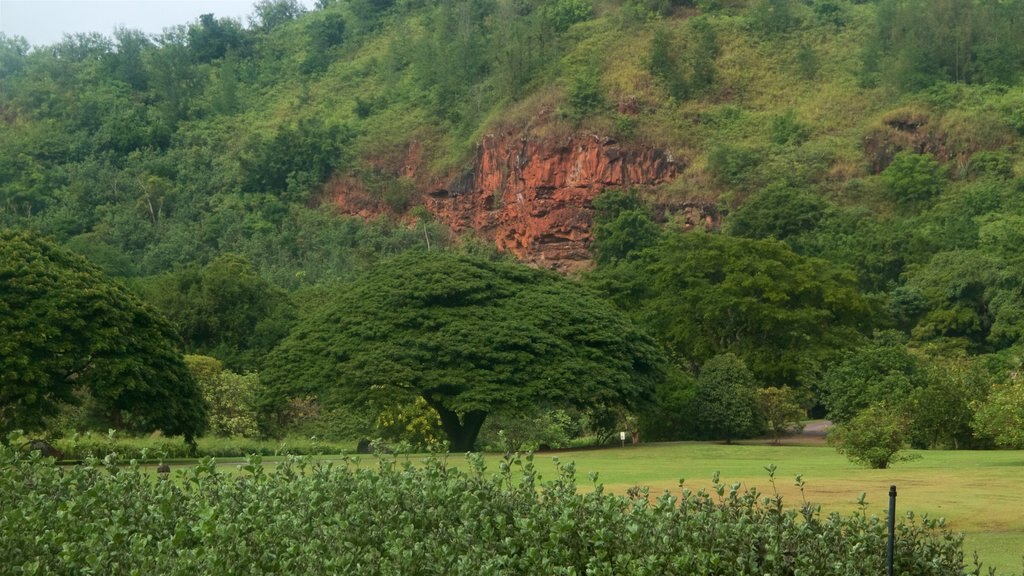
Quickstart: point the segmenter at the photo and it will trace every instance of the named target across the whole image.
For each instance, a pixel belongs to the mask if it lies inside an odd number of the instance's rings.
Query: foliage
[[[978,359],[965,356],[947,357],[943,356],[928,357],[926,368],[926,385],[912,391],[905,408],[911,417],[910,442],[915,447],[946,449],[973,449],[990,447],[985,440],[977,436],[978,427],[972,407],[985,399],[990,393],[992,377]]]
[[[697,423],[696,380],[688,371],[675,366],[670,366],[667,378],[657,386],[655,395],[657,402],[638,413],[639,432],[642,439],[649,442],[666,441],[697,438],[703,437],[702,431]]]
[[[1020,302],[1021,271],[1016,264],[1017,256],[1006,256],[997,244],[1014,251],[1019,244],[1016,232],[1005,235],[996,231],[997,224],[978,234],[1001,235],[1001,239],[985,249],[954,250],[935,254],[927,263],[913,268],[908,275],[906,286],[920,293],[923,309],[918,316],[912,332],[915,339],[926,342],[946,342],[975,353],[1001,350],[1012,346],[1024,337],[1024,317],[1021,313]],[[1006,233],[1007,228],[999,226]]]
[[[724,439],[729,444],[735,438],[740,438],[752,435],[761,430],[758,408],[757,385],[753,375],[736,355],[727,353],[712,358],[702,365],[697,379],[694,399],[697,424],[701,435],[714,439]]]
[[[855,345],[871,320],[871,307],[854,287],[850,274],[823,261],[798,256],[781,242],[666,230],[660,243],[635,259],[599,270],[591,279],[624,308],[634,310],[637,318],[657,336],[672,352],[691,367],[699,366],[716,355],[734,352],[762,382],[767,385],[808,384],[817,379],[815,374],[840,350]]]
[[[258,566],[267,572],[317,574],[351,573],[540,574],[567,573],[621,574],[709,574],[724,570],[765,574],[828,573],[838,566],[857,574],[882,573],[885,563],[886,523],[861,505],[851,516],[821,516],[813,505],[784,509],[781,497],[714,480],[713,490],[648,497],[647,490],[637,490],[633,497],[609,494],[598,484],[587,494],[577,493],[574,465],[559,465],[555,478],[541,482],[531,458],[508,457],[494,474],[486,471],[482,458],[474,456],[460,469],[433,457],[417,467],[382,458],[377,470],[350,460],[335,466],[292,457],[271,470],[251,456],[235,478],[219,469],[211,458],[176,473],[173,480],[154,478],[134,463],[120,467],[114,459],[63,469],[0,448],[0,552],[8,564],[27,572],[81,572],[93,570],[119,576],[139,569],[166,574],[203,573],[234,574]],[[928,575],[981,573],[963,560],[962,537],[950,533],[939,520],[900,518],[894,568],[901,573]]]
[[[64,452],[66,461],[86,461],[92,458],[103,458],[113,453],[121,461],[136,460],[146,462],[214,457],[221,458],[244,458],[252,455],[271,456],[282,456],[292,454],[312,455],[343,454],[354,452],[356,445],[355,440],[333,441],[315,436],[291,435],[276,439],[205,436],[196,439],[195,447],[182,442],[180,438],[162,436],[158,434],[140,437],[128,436],[109,429],[107,433],[89,432],[71,434],[55,440],[54,445]]]
[[[654,222],[634,191],[626,193],[618,191],[607,191],[594,199],[594,215],[593,238],[590,248],[599,264],[605,264],[628,258],[657,243],[661,230]]]
[[[814,230],[825,217],[828,205],[820,196],[804,191],[787,188],[770,188],[754,196],[741,206],[728,220],[727,232],[732,235],[749,238],[774,238],[780,240],[785,240]]]
[[[376,429],[382,439],[388,442],[398,442],[409,446],[416,451],[424,451],[438,447],[443,441],[444,434],[438,414],[423,399],[418,397],[411,402],[383,407],[376,419]]]
[[[635,329],[622,314],[573,282],[511,262],[443,252],[403,255],[382,263],[362,279],[330,295],[323,305],[303,319],[270,357],[262,377],[267,385],[266,405],[271,406],[280,399],[315,394],[327,402],[407,402],[419,396],[438,414],[453,451],[471,450],[486,416],[496,410],[544,401],[567,405],[633,404],[648,397],[662,373],[660,351],[651,340]]]
[[[987,399],[975,403],[975,412],[972,425],[980,436],[993,438],[998,445],[1008,448],[1017,449],[1024,448],[1024,382],[1018,377],[1005,383],[994,385]]]
[[[185,355],[185,362],[193,376],[199,385],[208,408],[208,432],[219,437],[239,436],[246,437],[255,437],[259,435],[259,428],[255,403],[258,386],[258,377],[256,373],[237,374],[224,368],[220,361],[215,358],[205,356]]]
[[[578,124],[586,117],[605,105],[605,97],[600,82],[600,73],[598,69],[592,67],[588,67],[583,69],[572,79],[567,91],[568,117]]]
[[[829,432],[827,441],[835,446],[837,451],[845,455],[852,461],[876,469],[885,469],[892,463],[910,458],[898,452],[906,447],[908,427],[902,415],[897,411],[888,407],[882,402],[865,408],[849,421],[835,426]]]
[[[803,429],[802,421],[807,417],[807,412],[800,403],[795,390],[785,386],[783,387],[765,387],[757,390],[757,403],[760,417],[766,429],[772,435],[774,443],[778,444],[781,435],[790,431]]]
[[[582,414],[575,411],[571,412],[561,409],[549,409],[525,407],[496,413],[490,416],[480,432],[480,443],[485,450],[508,453],[537,450],[543,448],[564,448],[570,446],[570,441],[580,436],[584,431],[581,425]]]
[[[867,45],[864,55],[865,72],[871,80],[883,79],[893,85],[910,90],[918,90],[940,82],[961,83],[991,82],[1005,84],[1013,84],[1024,69],[1024,53],[1019,46],[1003,46],[1009,38],[1019,37],[1022,32],[1019,15],[1024,8],[1022,2],[978,3],[947,2],[935,5],[921,0],[885,0],[879,3],[874,30],[875,38]]]
[[[555,31],[560,33],[565,31],[574,24],[588,20],[593,14],[593,5],[592,0],[557,0],[550,5],[548,16]]]
[[[938,195],[944,186],[945,178],[945,169],[935,158],[928,154],[917,154],[902,152],[897,154],[882,174],[882,178],[886,185],[889,198],[900,206],[912,205],[929,199]]]
[[[158,314],[82,258],[57,247],[54,243],[29,233],[5,230],[0,231],[0,416],[0,430],[19,428],[37,430],[44,424],[43,417],[55,414],[60,402],[76,403],[75,390],[87,390],[113,425],[148,431],[160,429],[169,434],[184,434],[188,441],[206,426],[206,409],[199,389],[183,363],[172,327]]]
[[[755,169],[763,159],[761,151],[748,145],[720,144],[710,150],[708,157],[708,168],[715,181],[724,186],[742,188],[748,185],[753,181]]]
[[[258,275],[251,264],[242,257],[228,254],[216,258],[201,269],[186,269],[147,279],[141,287],[148,300],[174,322],[189,352],[212,355],[223,360],[229,369],[237,371],[257,370],[261,367],[263,358],[286,334],[294,318],[294,308],[286,292]]]
[[[769,37],[787,33],[799,23],[797,16],[794,12],[799,5],[791,0],[757,0],[751,12],[750,26],[756,32],[764,36]]]
[[[914,390],[924,388],[928,380],[928,375],[921,361],[906,348],[907,339],[904,335],[894,331],[882,331],[876,333],[870,342],[843,354],[842,358],[825,373],[820,382],[820,398],[827,409],[829,418],[838,423],[849,422],[865,409],[874,404],[885,403],[891,407],[900,406],[910,397]]]

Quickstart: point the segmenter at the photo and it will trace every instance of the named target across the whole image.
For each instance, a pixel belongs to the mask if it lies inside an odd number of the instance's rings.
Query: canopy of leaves
[[[899,453],[907,444],[908,424],[899,411],[891,408],[882,403],[869,406],[848,422],[834,426],[828,434],[828,441],[835,446],[838,452],[847,456],[851,461],[877,469],[884,469],[894,462],[909,458]]]
[[[758,415],[757,398],[757,384],[753,375],[736,355],[728,353],[714,357],[704,364],[696,381],[695,412],[702,436],[729,441],[754,434],[760,430]]]
[[[653,341],[638,331],[623,314],[573,282],[511,262],[443,252],[407,254],[382,263],[363,279],[335,291],[322,306],[302,320],[270,357],[264,375],[270,394],[269,399],[316,394],[329,401],[363,401],[389,394],[407,398],[418,395],[437,411],[454,450],[470,450],[483,419],[493,410],[544,401],[554,404],[633,404],[648,398],[662,375],[662,356]]]
[[[994,439],[997,445],[1018,450],[1024,448],[1024,380],[1020,376],[1019,367],[1010,373],[1008,380],[1003,383],[995,385],[987,399],[974,402],[975,411],[973,425],[979,435]]]
[[[766,384],[811,383],[826,360],[839,351],[860,341],[871,320],[871,307],[854,286],[852,275],[824,261],[800,257],[779,241],[736,238],[721,235],[667,231],[659,244],[633,260],[600,270],[592,279],[625,308],[636,310],[639,318],[678,356],[696,367],[718,354],[735,353],[759,379]]]
[[[185,434],[187,438],[202,431],[206,422],[205,403],[178,350],[176,336],[170,324],[123,287],[105,278],[97,268],[46,240],[27,233],[0,230],[0,430],[16,428],[39,429],[44,423],[44,417],[54,414],[61,402],[75,403],[74,391],[79,388],[88,390],[95,401],[112,417],[112,424],[122,424],[141,431],[159,429],[169,435]]]
[[[150,278],[141,283],[142,291],[157,308],[176,325],[188,352],[206,354],[222,360],[233,371],[258,370],[264,357],[286,335],[294,317],[293,306],[286,292],[258,275],[250,263],[237,255],[227,254],[216,258],[201,269],[190,268]]]
[[[767,431],[771,433],[776,444],[778,444],[780,435],[794,429],[803,430],[802,422],[807,416],[807,412],[800,403],[795,389],[785,387],[769,387],[757,389],[757,403],[760,416]]]
[[[259,433],[255,403],[258,385],[258,377],[257,373],[238,374],[226,369],[218,359],[206,356],[186,355],[183,359],[199,385],[208,408],[208,432],[214,435],[227,437],[232,436],[257,437]]]
[[[823,376],[820,386],[821,399],[828,410],[828,417],[837,422],[847,422],[868,406],[884,401],[891,406],[900,405],[914,390],[925,386],[927,381],[926,373],[922,362],[906,349],[907,337],[895,331],[884,331],[875,334],[871,341],[860,347],[846,352]]]

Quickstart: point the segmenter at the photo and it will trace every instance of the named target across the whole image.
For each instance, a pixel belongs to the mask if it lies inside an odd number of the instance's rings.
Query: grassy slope
[[[862,48],[873,31],[875,5],[842,3],[848,21],[841,29],[819,21],[803,6],[798,14],[802,23],[793,31],[768,38],[751,31],[750,14],[744,3],[702,16],[714,29],[721,52],[716,62],[716,81],[709,90],[676,102],[647,68],[650,44],[656,28],[668,31],[681,63],[694,37],[687,21],[700,13],[687,7],[668,17],[646,21],[630,21],[620,3],[600,3],[594,19],[577,24],[561,36],[562,55],[532,79],[533,89],[519,102],[497,99],[474,127],[464,126],[458,135],[433,116],[426,98],[396,57],[409,34],[422,28],[415,14],[391,21],[375,36],[347,50],[346,57],[332,64],[328,72],[307,82],[308,97],[329,119],[357,125],[359,155],[365,160],[400,160],[407,143],[415,139],[425,145],[426,165],[440,175],[467,163],[475,141],[484,133],[504,128],[519,129],[542,135],[560,135],[579,129],[670,148],[688,166],[681,178],[660,192],[664,196],[713,198],[735,207],[759,187],[743,190],[715,183],[706,169],[709,151],[719,144],[740,144],[767,151],[765,174],[788,174],[823,159],[823,168],[806,168],[810,186],[822,195],[844,202],[864,203],[884,212],[872,199],[845,199],[843,192],[849,179],[869,176],[863,147],[864,136],[892,111],[907,107],[929,109],[922,95],[903,95],[888,87],[863,88],[859,84]],[[567,88],[582,68],[599,68],[605,104],[576,125],[565,118]],[[807,141],[793,146],[773,146],[770,134],[772,119],[791,111],[808,130]],[[275,111],[279,117],[302,113],[302,99],[288,94],[294,87],[282,86],[282,92],[268,94],[260,108]],[[631,98],[641,104],[641,114],[625,119],[616,112],[617,102]],[[370,117],[359,120],[351,112],[357,97],[379,105]],[[817,70],[809,77],[800,69],[798,55],[802,47],[813,52]],[[970,138],[970,126],[953,126],[947,130],[951,139]],[[936,119],[952,112],[956,102],[931,108]],[[623,120],[632,125],[624,134]]]

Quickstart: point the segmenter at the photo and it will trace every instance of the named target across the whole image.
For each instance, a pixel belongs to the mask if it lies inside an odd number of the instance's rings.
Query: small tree
[[[756,383],[752,374],[743,362],[734,354],[728,353],[711,358],[702,368],[698,377],[695,403],[698,424],[705,435],[731,443],[732,439],[753,434],[757,428],[756,416],[757,412]]]
[[[994,386],[987,400],[975,406],[975,414],[972,424],[977,434],[981,436],[993,438],[998,446],[1015,449],[1024,449],[1024,381],[1019,380],[1006,385],[998,385]]]
[[[206,356],[186,355],[185,362],[201,389],[209,411],[209,421],[208,432],[218,436],[235,436],[254,437],[259,435],[255,402],[259,377],[256,373],[238,374],[226,369],[218,359]]]
[[[911,459],[898,453],[905,447],[908,427],[904,418],[897,412],[884,404],[875,404],[863,410],[847,423],[834,426],[828,436],[828,442],[853,462],[869,466],[875,469],[886,469],[892,462]]]
[[[882,179],[892,200],[899,205],[904,206],[911,205],[938,195],[944,187],[946,178],[946,169],[931,154],[916,154],[908,152],[899,152],[890,164],[881,174]]]
[[[790,428],[803,429],[801,420],[805,418],[806,412],[798,401],[795,391],[787,386],[780,387],[768,387],[757,390],[758,407],[766,429],[772,434],[774,444],[778,445],[780,436]]]

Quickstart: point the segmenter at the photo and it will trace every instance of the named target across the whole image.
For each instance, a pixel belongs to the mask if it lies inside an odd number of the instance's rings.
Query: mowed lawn
[[[737,482],[770,494],[772,489],[765,466],[776,465],[776,486],[789,506],[799,506],[802,497],[793,480],[798,473],[803,476],[807,501],[821,505],[822,515],[834,511],[846,514],[856,509],[860,492],[865,492],[870,513],[887,514],[889,485],[897,485],[897,513],[901,516],[908,511],[947,519],[947,526],[966,535],[965,547],[968,557],[976,549],[984,565],[996,567],[999,574],[1024,574],[1024,451],[909,451],[920,459],[896,463],[888,470],[873,470],[853,464],[830,447],[819,444],[789,445],[691,443],[685,442],[631,446],[622,448],[535,455],[535,465],[545,480],[555,475],[553,458],[575,463],[578,482],[584,490],[593,471],[607,490],[621,494],[633,486],[648,486],[653,497],[666,490],[678,494],[681,477],[691,490],[710,489],[713,474],[719,471],[725,484]]]

